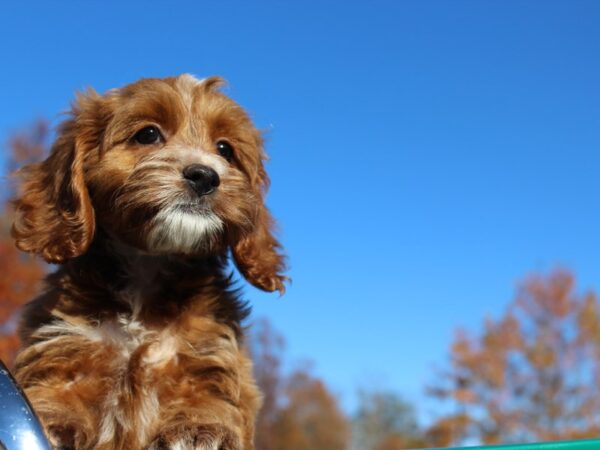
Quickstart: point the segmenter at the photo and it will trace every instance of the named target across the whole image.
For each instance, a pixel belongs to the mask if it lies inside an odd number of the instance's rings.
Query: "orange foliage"
[[[23,304],[32,298],[39,289],[41,279],[45,272],[45,266],[38,260],[17,250],[10,235],[10,225],[12,221],[12,212],[8,204],[12,191],[10,187],[4,190],[7,196],[1,198],[0,209],[2,216],[0,220],[0,359],[10,366],[12,363],[19,345],[19,341],[15,334],[19,311]],[[39,122],[33,126],[29,132],[16,135],[9,143],[9,159],[4,164],[10,170],[36,159],[40,159],[46,150],[45,143],[47,132],[47,127],[44,122]]]
[[[470,422],[470,418],[463,414],[456,414],[454,415],[440,418],[427,430],[425,438],[429,445],[435,447],[448,447],[455,443],[465,436],[466,429]]]
[[[568,271],[558,270],[547,276],[531,276],[520,285],[516,297],[503,317],[497,320],[487,319],[481,335],[473,337],[459,331],[450,349],[451,359],[449,367],[431,388],[429,393],[441,399],[451,400],[456,405],[456,413],[441,419],[430,428],[429,435],[434,445],[443,446],[460,444],[465,438],[475,438],[486,444],[553,440],[597,437],[600,433],[600,343],[600,314],[598,300],[594,292],[579,296],[575,291],[575,279]]]
[[[395,434],[390,434],[383,439],[375,448],[374,450],[405,450],[409,448],[406,443],[404,438],[402,436]]]
[[[259,386],[264,395],[264,402],[258,418],[256,430],[256,450],[297,450],[314,449],[347,450],[349,442],[349,424],[340,410],[336,399],[329,391],[324,382],[313,375],[307,370],[298,370],[286,375],[281,368],[284,340],[264,319],[253,327],[251,345],[255,368],[255,375]]]
[[[345,450],[349,442],[349,428],[345,418],[338,407],[336,400],[321,380],[315,378],[309,373],[305,371],[296,371],[289,379],[286,391],[287,402],[281,411],[277,425],[275,438],[279,440],[277,449],[295,450],[316,449]]]

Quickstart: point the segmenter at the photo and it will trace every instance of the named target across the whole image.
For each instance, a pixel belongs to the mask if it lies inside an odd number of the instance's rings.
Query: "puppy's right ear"
[[[47,159],[43,162],[26,166],[16,173],[21,177],[20,196],[13,201],[16,213],[12,231],[17,247],[24,251],[39,254],[48,262],[59,263],[82,254],[88,249],[94,234],[95,224],[94,212],[84,178],[83,163],[85,154],[100,145],[105,124],[101,117],[103,99],[92,90],[84,95],[80,95],[72,109],[72,117],[61,125],[58,136]]]

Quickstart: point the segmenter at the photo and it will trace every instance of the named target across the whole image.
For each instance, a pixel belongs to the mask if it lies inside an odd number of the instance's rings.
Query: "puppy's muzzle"
[[[188,182],[192,189],[200,196],[208,195],[214,191],[220,184],[220,178],[216,171],[207,166],[199,164],[193,164],[184,168],[183,172],[183,176]]]

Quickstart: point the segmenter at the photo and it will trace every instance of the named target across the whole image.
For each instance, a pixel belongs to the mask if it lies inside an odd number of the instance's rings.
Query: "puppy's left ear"
[[[277,290],[282,295],[285,291],[285,283],[289,278],[283,274],[286,267],[282,246],[274,236],[275,222],[264,203],[264,196],[269,185],[269,181],[262,163],[262,159],[266,158],[261,149],[261,160],[259,164],[259,170],[253,181],[256,197],[260,202],[255,212],[254,223],[254,228],[239,239],[232,247],[232,253],[236,266],[245,278],[256,287],[265,291],[272,292]],[[263,147],[259,144],[259,148]]]
[[[26,166],[18,172],[21,179],[21,195],[13,201],[16,215],[12,230],[18,249],[40,255],[49,263],[60,263],[83,254],[90,244],[94,234],[95,223],[94,212],[84,178],[84,157],[91,147],[97,146],[102,127],[97,120],[101,97],[91,91],[79,96],[73,107],[70,118],[61,125],[57,138],[47,159],[43,162]]]

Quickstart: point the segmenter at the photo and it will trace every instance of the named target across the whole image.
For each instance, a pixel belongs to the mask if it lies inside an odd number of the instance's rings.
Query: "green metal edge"
[[[562,441],[552,442],[520,444],[485,446],[479,446],[455,448],[450,450],[600,450],[600,439],[594,439],[592,440]],[[433,450],[445,450],[443,449],[430,449]]]

